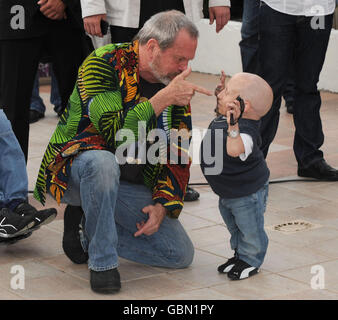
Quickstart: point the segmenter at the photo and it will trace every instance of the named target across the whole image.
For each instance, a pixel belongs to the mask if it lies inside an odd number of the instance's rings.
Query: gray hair
[[[159,43],[159,47],[163,50],[168,48],[172,46],[180,30],[185,29],[192,38],[197,39],[199,35],[198,30],[194,23],[181,12],[176,10],[171,10],[158,13],[152,16],[144,25],[135,37],[134,40],[139,40],[140,45],[144,45],[151,39],[155,39]]]

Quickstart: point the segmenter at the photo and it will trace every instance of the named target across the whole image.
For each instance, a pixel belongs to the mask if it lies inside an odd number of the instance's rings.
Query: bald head
[[[272,105],[273,99],[273,92],[269,84],[263,79],[257,75],[249,73],[237,73],[230,79],[227,85],[229,91],[238,93],[244,101],[250,102],[253,111],[260,117],[264,116],[268,112]]]

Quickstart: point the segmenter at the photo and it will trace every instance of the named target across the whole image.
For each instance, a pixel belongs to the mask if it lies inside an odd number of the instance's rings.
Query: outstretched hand
[[[191,74],[191,68],[189,67],[181,73],[174,78],[165,88],[161,90],[156,94],[149,100],[151,103],[157,116],[167,107],[170,105],[185,106],[189,104],[196,91],[197,92],[210,96],[212,95],[212,92],[202,87],[192,83],[185,79]]]
[[[221,71],[220,82],[215,89],[215,92],[214,93],[216,97],[223,89],[224,91],[225,86],[225,82],[226,76],[225,72],[223,70]]]

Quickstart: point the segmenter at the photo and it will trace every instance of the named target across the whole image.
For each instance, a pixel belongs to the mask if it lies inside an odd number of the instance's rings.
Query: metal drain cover
[[[322,226],[320,225],[311,223],[311,222],[297,220],[295,221],[287,222],[272,226],[266,228],[271,230],[282,232],[287,234],[302,231],[319,228]]]

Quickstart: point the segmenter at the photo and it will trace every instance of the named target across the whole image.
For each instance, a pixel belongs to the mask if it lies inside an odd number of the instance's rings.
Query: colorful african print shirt
[[[152,106],[148,99],[140,99],[138,60],[138,41],[131,43],[109,44],[94,51],[84,62],[80,68],[76,84],[65,111],[61,117],[56,129],[50,140],[42,161],[34,192],[35,198],[44,204],[47,191],[60,203],[68,184],[72,162],[76,155],[87,150],[107,150],[114,152],[122,142],[114,138],[119,129],[128,129],[133,132],[136,141],[138,137],[138,125],[141,120],[145,124],[147,133],[158,126],[157,119]],[[168,211],[168,215],[173,218],[177,218],[182,210],[185,193],[189,178],[189,170],[191,162],[188,153],[188,149],[191,136],[191,115],[190,106],[169,106],[165,111],[161,119],[167,131],[175,134],[168,134],[167,155],[167,161],[153,164],[147,162],[142,172],[145,185],[150,188],[154,202],[162,204]],[[180,143],[171,143],[169,138],[176,134],[180,136],[173,139]],[[183,131],[187,135],[179,135]],[[173,163],[172,158],[177,159]]]

